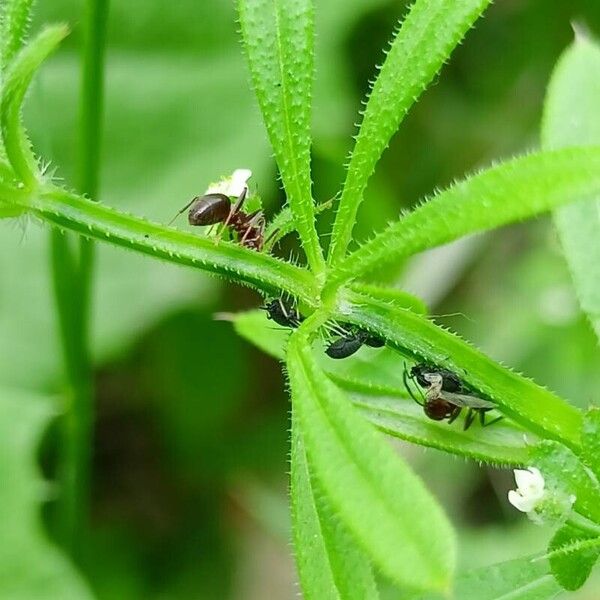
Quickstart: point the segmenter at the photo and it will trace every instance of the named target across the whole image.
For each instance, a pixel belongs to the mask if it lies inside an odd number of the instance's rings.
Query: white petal
[[[515,490],[510,490],[508,493],[508,499],[511,504],[520,511],[527,513],[533,510],[535,505],[535,501],[529,498],[524,497]]]
[[[518,488],[521,493],[526,496],[531,496],[539,498],[543,495],[545,484],[544,479],[539,470],[534,467],[532,467],[527,470],[523,470],[517,469],[514,471],[515,479]]]
[[[206,194],[221,193],[233,197],[240,196],[246,186],[248,181],[252,175],[252,171],[248,169],[236,169],[232,174],[232,175],[210,185],[205,192]]]
[[[241,195],[243,191],[247,186],[248,181],[252,175],[252,171],[248,169],[236,169],[233,173],[229,181],[229,185],[227,195],[232,196],[237,196]]]

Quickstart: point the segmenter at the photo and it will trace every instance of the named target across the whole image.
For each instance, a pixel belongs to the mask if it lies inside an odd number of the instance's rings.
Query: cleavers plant
[[[589,254],[599,255],[600,117],[594,108],[600,87],[600,49],[580,36],[559,64],[549,92],[542,134],[542,149],[486,168],[437,193],[350,252],[358,209],[375,166],[404,117],[488,4],[490,0],[416,0],[399,26],[369,94],[339,199],[327,257],[315,226],[318,204],[312,198],[311,161],[311,93],[314,71],[313,0],[238,0],[240,25],[252,79],[289,205],[278,219],[278,227],[298,232],[307,264],[300,265],[223,240],[219,242],[124,213],[97,201],[97,156],[102,35],[92,39],[85,87],[89,111],[84,120],[81,196],[56,183],[33,151],[21,119],[22,103],[33,74],[69,31],[62,25],[48,27],[21,48],[32,2],[9,0],[2,4],[0,146],[0,218],[29,215],[52,225],[56,237],[67,231],[81,235],[80,262],[89,261],[89,240],[97,240],[205,271],[253,288],[266,297],[292,296],[308,318],[286,340],[268,332],[263,314],[251,313],[239,316],[235,327],[285,363],[292,399],[291,499],[295,552],[302,591],[307,599],[378,598],[378,575],[406,593],[492,599],[520,589],[519,598],[551,598],[559,588],[574,589],[582,585],[600,553],[600,421],[596,409],[585,414],[534,382],[497,364],[470,345],[427,319],[422,302],[400,291],[366,285],[362,280],[377,266],[391,266],[422,250],[553,210],[582,306],[598,330],[600,299],[597,276],[600,260],[590,261]],[[440,506],[381,433],[497,465],[538,467],[544,476],[548,493],[573,500],[556,518],[558,528],[546,555],[524,558],[455,577],[456,550],[453,529]],[[332,321],[351,323],[384,339],[388,347],[409,360],[427,361],[462,374],[466,382],[508,417],[489,430],[457,428],[428,420],[408,398],[400,382],[379,381],[376,361],[370,374],[353,377],[328,369],[315,346],[322,328]],[[57,277],[83,277],[77,292],[85,303],[88,273],[59,264]],[[85,336],[86,319],[81,317],[62,334]],[[92,3],[91,19],[105,19],[101,3]],[[74,412],[75,427],[90,432]],[[70,259],[68,253],[56,252],[55,261]],[[577,114],[577,126],[564,116]]]

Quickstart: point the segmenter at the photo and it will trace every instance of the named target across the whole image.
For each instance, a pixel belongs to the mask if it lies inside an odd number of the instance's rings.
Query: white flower
[[[205,194],[221,193],[231,197],[236,197],[240,196],[246,187],[248,181],[252,175],[252,171],[248,169],[236,169],[230,177],[224,178],[217,182],[211,184],[206,190]]]
[[[515,469],[514,472],[517,489],[508,491],[508,500],[514,507],[523,512],[530,513],[536,508],[543,498],[545,494],[545,481],[540,471],[534,467],[529,467],[527,470]]]

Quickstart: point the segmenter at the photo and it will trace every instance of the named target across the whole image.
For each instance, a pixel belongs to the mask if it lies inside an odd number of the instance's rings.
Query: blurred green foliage
[[[98,370],[92,529],[80,564],[98,598],[295,598],[289,553],[284,505],[287,474],[288,406],[278,365],[235,336],[229,323],[213,320],[213,313],[255,306],[259,299],[246,290],[104,246],[99,251],[94,302],[93,348]],[[283,200],[274,183],[276,173],[240,49],[233,4],[226,0],[210,2],[134,0],[111,5],[107,59],[106,116],[101,191],[103,201],[166,222],[209,182],[243,165],[250,168],[269,212]],[[600,36],[600,6],[597,1],[504,0],[493,5],[410,115],[383,158],[361,209],[359,240],[423,196],[479,165],[537,145],[543,95],[554,62],[572,37],[570,21],[576,20]],[[410,266],[408,274],[384,273],[387,278],[425,291],[434,314],[461,312],[466,315],[442,320],[494,357],[524,372],[583,407],[598,397],[600,357],[594,336],[578,309],[554,232],[546,219],[533,224],[511,227],[455,251],[443,249]],[[337,192],[362,96],[403,6],[383,0],[317,2],[317,82],[315,92],[315,196],[322,202]],[[0,383],[53,392],[60,388],[61,364],[48,271],[47,232],[31,221],[18,227],[3,222],[0,233]],[[543,534],[527,524],[516,525],[505,499],[511,475],[463,463],[441,453],[405,446],[404,451],[458,523],[464,565],[478,566],[539,550]],[[29,97],[26,118],[36,146],[68,184],[72,181],[76,132],[80,1],[55,0],[37,5],[36,23],[65,20],[74,28],[68,41],[43,69]],[[597,598],[598,580],[590,580],[577,598]],[[51,465],[53,438],[50,430],[41,460]],[[18,518],[2,502],[3,521]],[[0,429],[11,419],[28,417],[1,414]]]

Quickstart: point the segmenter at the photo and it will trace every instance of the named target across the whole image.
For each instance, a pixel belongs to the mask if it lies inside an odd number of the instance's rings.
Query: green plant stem
[[[19,206],[53,225],[76,232],[82,235],[136,251],[180,265],[192,266],[202,270],[222,275],[239,284],[249,285],[266,294],[278,295],[283,291],[297,298],[314,309],[318,304],[318,289],[314,278],[309,271],[261,252],[250,250],[236,243],[200,236],[155,223],[124,213],[53,186],[46,186],[34,197],[15,190],[5,190],[4,195],[0,185],[0,198],[8,204]]]
[[[54,230],[51,241],[53,277],[63,349],[67,387],[67,399],[62,426],[60,477],[61,481],[60,523],[63,544],[76,557],[81,535],[85,529],[88,512],[92,438],[93,434],[93,394],[92,371],[88,340],[90,303],[94,250],[92,241],[85,238],[75,240],[78,245],[78,252],[67,235]],[[100,168],[100,142],[102,127],[104,56],[108,10],[108,0],[88,0],[85,8],[81,90],[80,97],[78,186],[82,194],[97,200]]]
[[[66,381],[64,411],[61,427],[61,436],[59,466],[59,476],[61,487],[60,501],[58,506],[59,534],[64,547],[76,556],[78,547],[78,542],[86,512],[89,476],[92,391],[91,380],[91,370],[87,345],[87,331],[84,326],[84,312],[80,303],[77,261],[73,246],[75,241],[58,231],[53,231],[51,235],[51,253],[54,290],[63,355]]]

